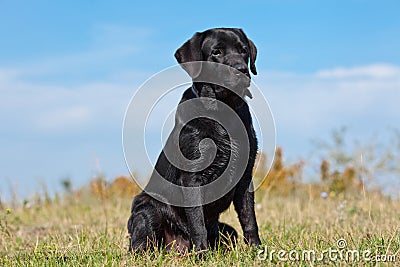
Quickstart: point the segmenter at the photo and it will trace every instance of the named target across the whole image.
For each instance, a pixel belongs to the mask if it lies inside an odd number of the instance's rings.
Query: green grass
[[[0,266],[251,266],[255,265],[270,266],[278,264],[285,266],[293,262],[278,261],[277,256],[271,260],[260,260],[257,256],[258,248],[250,248],[241,241],[235,248],[214,250],[207,252],[201,257],[192,254],[184,255],[155,251],[151,251],[141,254],[127,254],[128,239],[126,225],[129,214],[131,197],[119,197],[99,198],[87,192],[82,192],[58,200],[16,207],[2,205],[0,216]],[[337,248],[337,240],[342,238],[347,241],[346,249],[371,250],[372,254],[397,255],[396,262],[388,265],[400,265],[400,203],[374,194],[346,199],[337,197],[324,199],[311,197],[306,193],[298,193],[289,197],[274,197],[262,196],[262,192],[257,192],[257,215],[263,247],[267,246],[268,250],[293,250],[314,250],[318,253],[330,248]],[[339,261],[333,262],[326,261],[298,261],[293,263],[299,266],[353,265],[363,266],[365,262],[351,262]],[[235,211],[231,208],[220,219],[232,225],[241,232]],[[370,262],[370,266],[389,264]]]

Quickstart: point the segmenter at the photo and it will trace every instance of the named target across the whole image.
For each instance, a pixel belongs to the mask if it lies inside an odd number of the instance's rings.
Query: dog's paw
[[[254,232],[250,233],[245,233],[244,235],[244,239],[245,243],[251,246],[254,246],[259,247],[261,245],[261,241],[257,232],[253,233]]]

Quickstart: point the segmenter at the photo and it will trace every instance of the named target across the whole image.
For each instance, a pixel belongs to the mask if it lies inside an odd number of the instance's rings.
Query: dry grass
[[[195,255],[181,256],[173,253],[167,254],[161,251],[150,251],[141,255],[127,253],[128,237],[127,239],[126,223],[129,216],[131,197],[111,195],[105,197],[83,189],[79,194],[70,194],[59,200],[12,209],[6,206],[2,208],[0,215],[0,266],[36,266],[40,265],[53,266],[150,266],[235,266],[289,264],[289,262],[279,262],[277,258],[263,261],[257,257],[257,249],[247,247],[241,241],[237,247],[229,250],[220,249],[208,252],[202,257]],[[337,247],[336,241],[343,237],[347,242],[347,249],[370,250],[374,253],[389,255],[397,255],[397,264],[400,264],[399,252],[400,246],[400,203],[374,194],[359,197],[353,196],[347,199],[336,197],[320,198],[306,192],[298,192],[292,196],[282,197],[263,196],[261,192],[257,192],[257,215],[263,247],[267,246],[268,250],[314,250],[318,253],[326,249]],[[227,212],[223,214],[221,220],[232,225],[237,229],[241,229],[234,211],[231,207]],[[315,261],[297,261],[295,265],[344,265],[345,261],[325,262]],[[355,265],[364,265],[365,262],[350,262]]]

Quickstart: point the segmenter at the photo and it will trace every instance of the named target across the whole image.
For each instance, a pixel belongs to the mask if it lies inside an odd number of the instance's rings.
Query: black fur
[[[180,251],[187,251],[194,247],[196,251],[206,249],[210,246],[214,247],[222,235],[233,240],[237,238],[237,232],[231,227],[218,221],[220,213],[224,211],[233,203],[241,224],[246,242],[253,245],[261,245],[254,209],[254,193],[249,190],[252,186],[252,171],[257,151],[257,142],[248,105],[239,95],[252,97],[246,85],[240,85],[236,94],[220,86],[195,81],[201,71],[188,67],[184,67],[194,81],[194,93],[191,87],[185,91],[180,103],[201,96],[214,98],[227,104],[238,114],[247,132],[250,148],[246,170],[235,187],[222,197],[214,202],[201,206],[186,208],[169,205],[155,199],[144,191],[135,197],[132,204],[131,213],[128,223],[128,230],[130,234],[130,243],[129,250],[142,250],[155,246],[164,246],[171,247],[171,243],[175,241],[174,248]],[[168,161],[163,151],[158,158],[155,168],[161,176],[172,183],[183,186],[193,187],[207,184],[219,177],[224,171],[231,157],[231,152],[241,153],[241,144],[233,144],[228,135],[226,129],[216,122],[206,118],[199,118],[191,121],[185,125],[180,133],[176,131],[180,123],[183,112],[178,106],[176,114],[175,126],[166,145],[170,142],[171,136],[179,134],[179,145],[183,155],[191,161],[200,157],[199,142],[205,138],[211,138],[217,146],[217,153],[212,163],[206,169],[196,172],[182,171]],[[195,61],[209,61],[221,63],[235,68],[250,77],[248,64],[253,75],[257,73],[255,63],[257,52],[255,45],[249,40],[241,29],[225,28],[217,28],[196,34],[176,51],[175,56],[179,63]],[[203,106],[199,105],[192,108],[212,110],[218,112],[218,105],[208,103]],[[233,123],[232,119],[227,117],[225,123]],[[150,182],[155,179],[153,173]],[[194,195],[185,197],[199,197]]]

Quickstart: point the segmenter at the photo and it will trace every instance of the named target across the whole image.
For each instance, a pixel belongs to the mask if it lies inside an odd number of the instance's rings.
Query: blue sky
[[[386,129],[400,125],[400,109],[397,102],[400,97],[400,3],[396,1],[288,1],[256,1],[252,2],[208,1],[179,3],[143,1],[99,1],[95,2],[75,1],[12,1],[2,0],[0,6],[0,121],[2,125],[0,139],[2,155],[0,159],[0,196],[5,195],[11,187],[25,197],[40,188],[39,181],[44,180],[52,190],[59,188],[60,179],[70,177],[76,186],[85,183],[101,170],[109,178],[128,172],[123,158],[121,140],[121,128],[125,109],[131,97],[140,84],[153,74],[175,64],[174,51],[195,32],[214,27],[241,27],[258,47],[259,55],[256,63],[259,73],[254,79],[269,100],[277,124],[277,144],[283,146],[288,161],[306,157],[311,149],[310,139],[326,138],[335,127],[348,126],[351,138],[363,140],[373,135],[385,135]],[[147,173],[138,165],[138,172]]]

